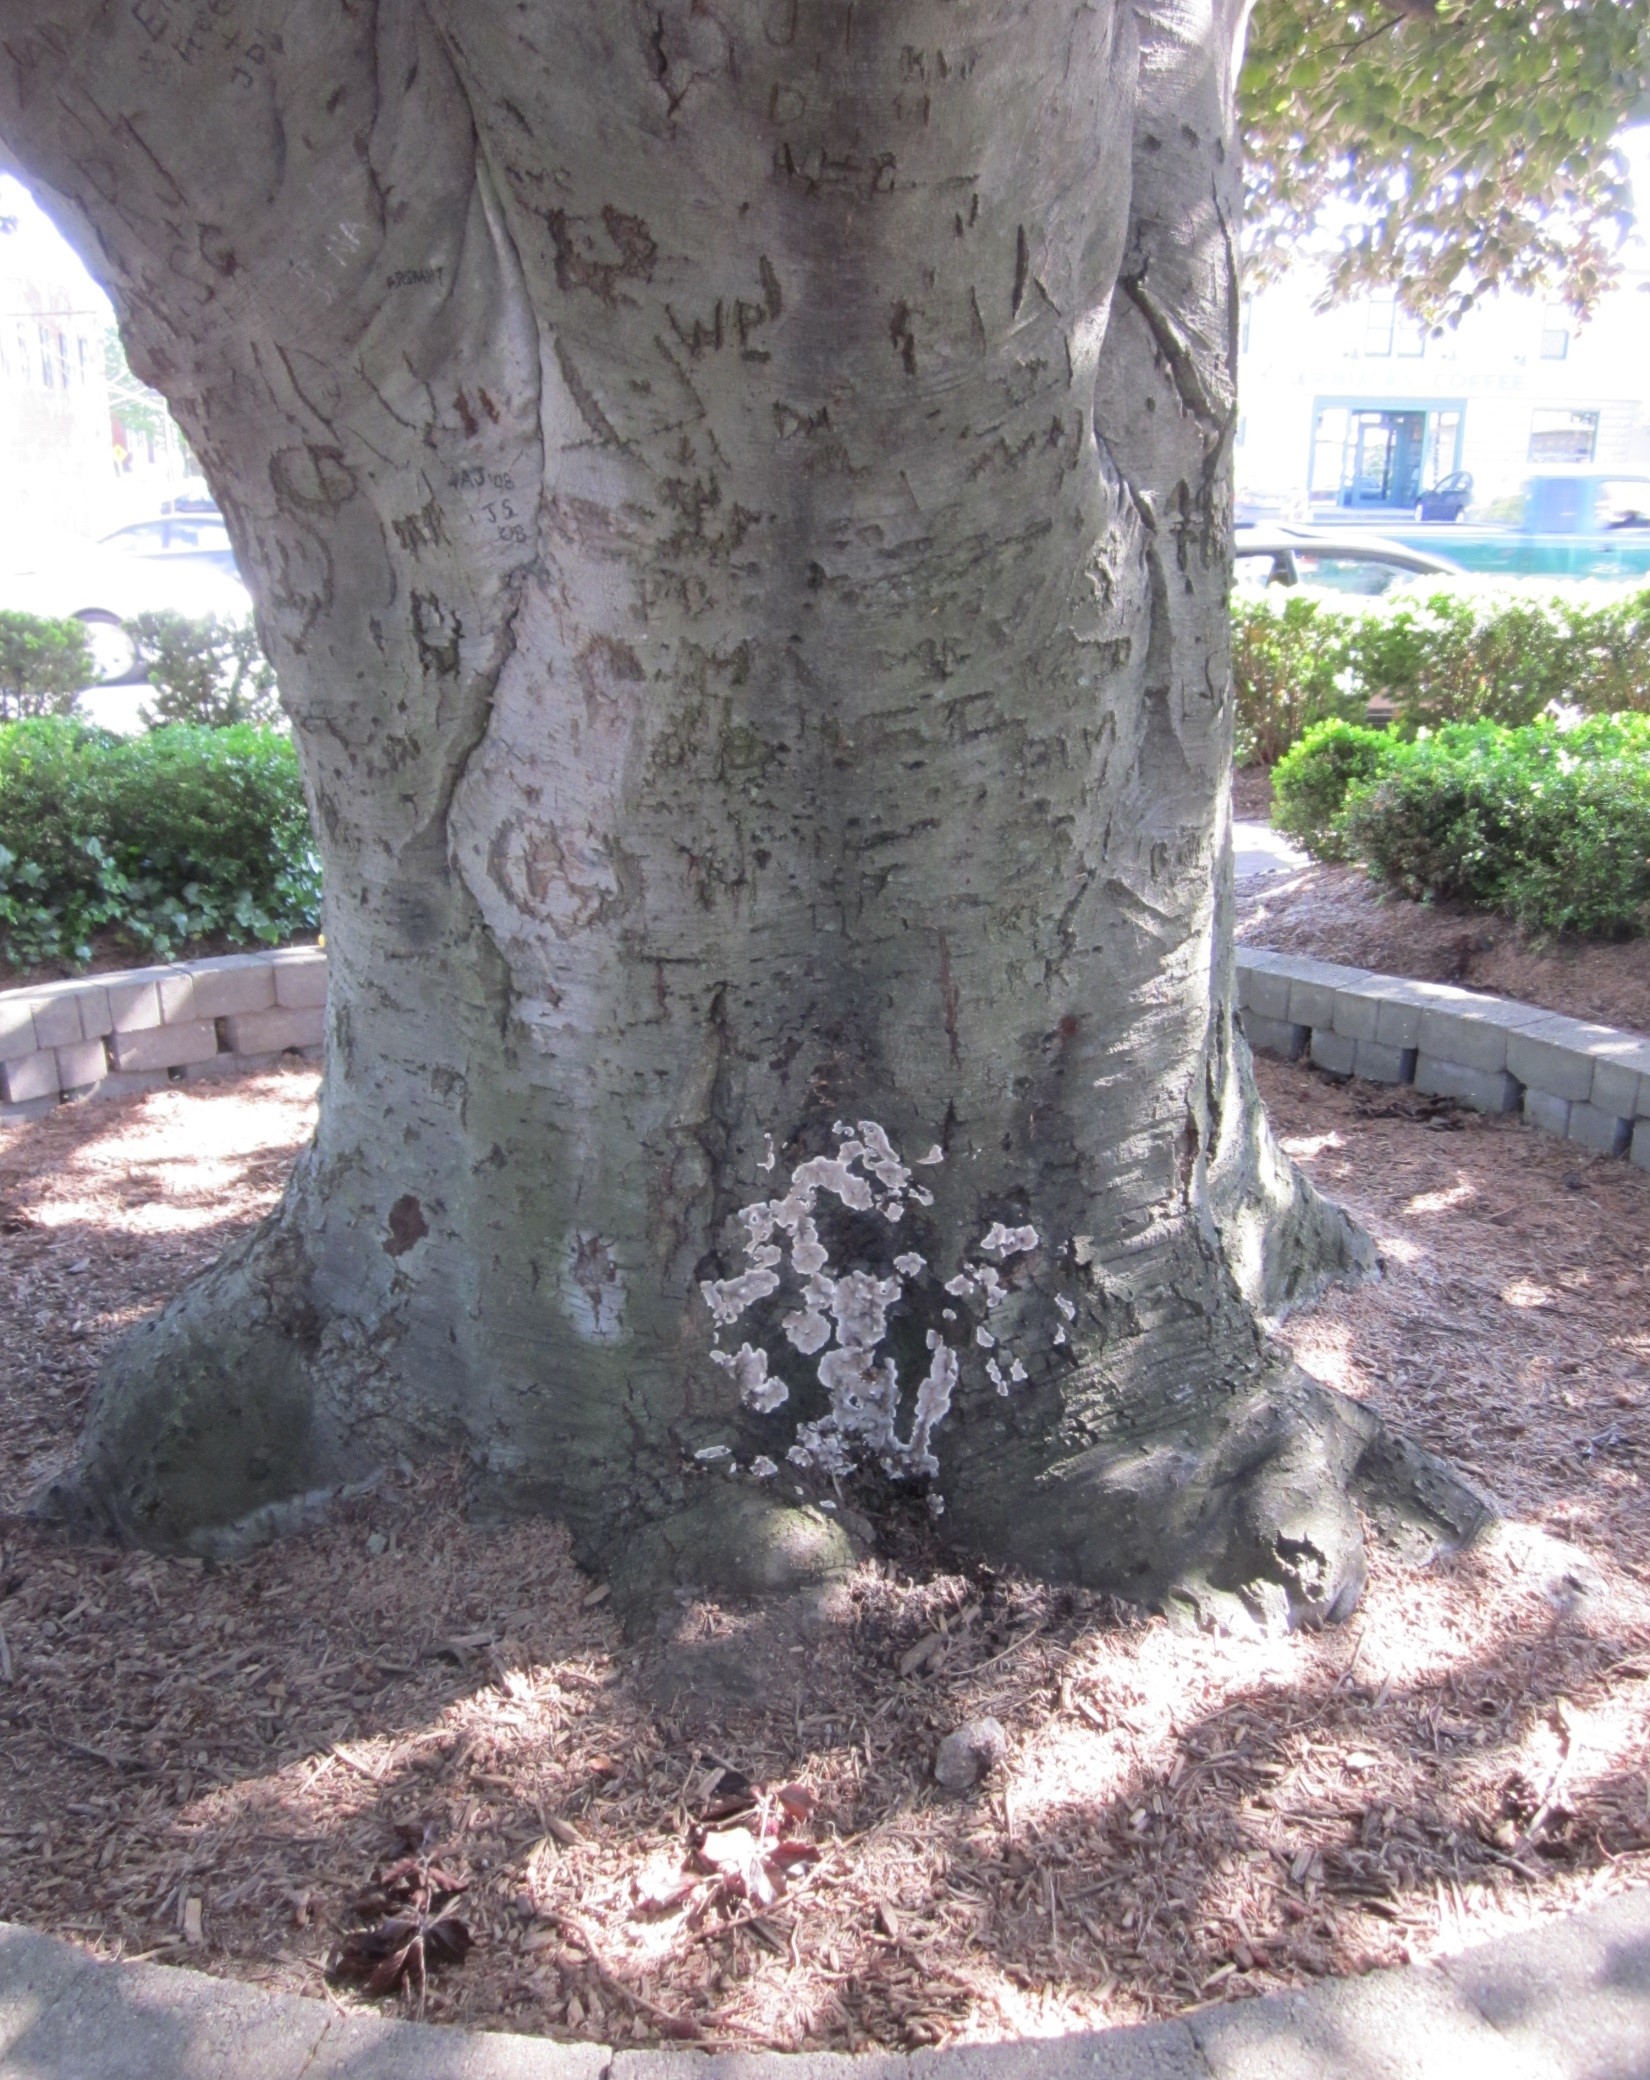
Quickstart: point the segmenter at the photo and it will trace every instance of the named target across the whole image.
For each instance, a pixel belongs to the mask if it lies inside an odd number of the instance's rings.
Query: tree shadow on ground
[[[555,1526],[471,1522],[460,1469],[400,1470],[312,1532],[223,1568],[53,1545],[19,1531],[0,1554],[0,1618],[13,1680],[0,1688],[8,1798],[0,1881],[9,1911],[40,1924],[314,1993],[372,1868],[398,1847],[398,1825],[427,1828],[469,1871],[477,1950],[431,1993],[435,2015],[592,2038],[652,2037],[676,2017],[712,2042],[910,2046],[967,2034],[1025,2037],[1159,2015],[1431,1950],[1645,1869],[1650,1632],[1641,1585],[1536,1529],[1503,1525],[1472,1552],[1418,1575],[1377,1556],[1365,1607],[1340,1631],[1276,1642],[1189,1639],[1107,1600],[963,1570],[906,1549],[899,1531],[801,1632],[795,1611],[751,1617],[690,1596],[673,1607],[677,1638],[630,1651]],[[1302,1318],[1315,1335],[1346,1332],[1391,1414],[1443,1449],[1513,1437],[1537,1393],[1567,1437],[1548,1303],[1522,1308],[1523,1250],[1564,1238],[1597,1266],[1640,1184],[1570,1187],[1576,1156],[1522,1135],[1514,1199],[1505,1129],[1452,1129],[1395,1163],[1387,1142],[1416,1121],[1357,1122],[1350,1097],[1308,1088],[1328,1167],[1384,1162],[1371,1216],[1385,1239],[1421,1238],[1419,1268],[1392,1256],[1386,1280]],[[116,1106],[57,1113],[0,1155],[0,1204],[29,1216],[6,1240],[13,1323],[0,1452],[11,1469],[69,1449],[100,1341],[238,1235],[278,1190],[308,1096],[284,1085],[262,1144],[224,1149],[216,1182],[116,1145]],[[815,1795],[819,1866],[780,1898],[650,1916],[636,1894],[649,1869],[685,1867],[692,1826],[729,1767],[760,1785],[801,1779]],[[671,1697],[654,1678],[665,1654],[744,1632],[766,1677],[746,1698]],[[1563,1446],[1534,1475],[1549,1521],[1566,1509],[1616,1533],[1629,1495],[1603,1481],[1613,1461]],[[985,1711],[1009,1730],[1008,1765],[969,1800],[941,1799],[930,1770],[942,1734]],[[1512,1307],[1526,1342],[1500,1371],[1445,1330]],[[1427,1226],[1482,1216],[1487,1265],[1425,1262]],[[1596,1306],[1568,1345],[1615,1362],[1614,1332]],[[187,1901],[202,1901],[203,1944],[181,1941]]]
[[[71,1451],[104,1351],[119,1334],[159,1307],[251,1226],[278,1199],[296,1151],[310,1133],[317,1076],[309,1067],[292,1065],[226,1082],[176,1086],[137,1096],[64,1104],[36,1122],[0,1130],[0,1300],[8,1324],[0,1388],[0,1510],[19,1507]]]
[[[1100,1599],[972,1575],[913,1582],[864,1568],[817,1625],[782,1689],[737,1709],[660,1705],[552,1526],[477,1527],[461,1515],[461,1481],[420,1475],[350,1504],[320,1530],[221,1569],[22,1542],[6,1555],[5,1623],[19,1678],[3,1704],[18,1830],[0,1841],[0,1884],[23,1918],[314,1992],[359,1892],[408,1827],[429,1833],[469,1870],[476,1951],[432,1993],[436,2016],[604,2039],[696,2030],[708,2041],[908,2046],[968,2034],[1031,2035],[1155,2015],[1429,1952],[1644,1866],[1650,1841],[1643,1768],[1650,1626],[1626,1592],[1566,1589],[1562,1551],[1511,1565],[1494,1550],[1421,1578],[1378,1577],[1363,1630],[1276,1643],[1193,1640]],[[720,1899],[693,1913],[644,1911],[650,1872],[692,1872],[691,1830],[731,1768],[759,1785],[800,1779],[816,1796],[817,1869],[774,1901]],[[930,1776],[939,1735],[985,1708],[1011,1729],[1008,1765],[969,1799],[941,1797]],[[904,1677],[898,1665],[945,1618],[945,1651]],[[1481,1600],[1427,1640],[1423,1618],[1467,1594]],[[189,1898],[203,1901],[204,1946],[177,1940]],[[688,1605],[687,1627],[764,1621]]]

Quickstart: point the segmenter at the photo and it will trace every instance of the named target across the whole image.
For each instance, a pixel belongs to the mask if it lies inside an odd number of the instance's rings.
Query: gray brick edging
[[[0,1120],[37,1117],[67,1098],[114,1095],[266,1065],[291,1051],[312,1057],[323,1043],[327,956],[320,946],[299,946],[103,974],[0,992]]]
[[[1330,1073],[1405,1084],[1494,1113],[1519,1112],[1528,1123],[1594,1152],[1623,1156],[1650,1170],[1650,1037],[1443,984],[1412,981],[1304,957],[1240,945],[1236,952],[1238,1017],[1252,1048],[1293,1060],[1305,1057]]]
[[[1331,1073],[1406,1084],[1495,1113],[1520,1112],[1527,1122],[1595,1152],[1621,1155],[1650,1170],[1650,1038],[1443,984],[1416,982],[1304,957],[1239,946],[1236,953],[1238,1015],[1256,1050],[1310,1061]],[[0,1120],[37,1117],[67,1098],[118,1094],[263,1066],[292,1051],[313,1058],[323,1041],[327,956],[320,946],[301,946],[158,966],[0,992]]]

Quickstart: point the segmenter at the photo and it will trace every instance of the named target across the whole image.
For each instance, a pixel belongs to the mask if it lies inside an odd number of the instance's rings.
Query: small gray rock
[[[947,1792],[960,1793],[972,1790],[1001,1762],[1007,1752],[1007,1739],[1002,1725],[994,1717],[984,1717],[964,1724],[947,1735],[940,1745],[935,1758],[934,1774],[937,1781]]]

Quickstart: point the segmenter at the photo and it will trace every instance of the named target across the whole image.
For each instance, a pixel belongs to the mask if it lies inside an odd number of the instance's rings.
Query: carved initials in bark
[[[326,862],[332,1032],[320,1129],[277,1216],[114,1357],[59,1513],[169,1545],[271,1529],[291,1502],[402,1450],[465,1437],[482,1484],[569,1517],[586,1552],[704,1580],[771,1588],[841,1562],[838,1535],[797,1528],[790,1489],[837,1476],[934,1483],[964,1549],[1266,1624],[1344,1611],[1362,1579],[1352,1482],[1417,1486],[1368,1418],[1278,1367],[1259,1313],[1370,1252],[1272,1148],[1231,1020],[1225,774],[1235,0],[1198,12],[1119,0],[912,0],[813,9],[785,0],[568,0],[526,11],[487,0],[265,0],[253,22],[235,7],[14,0],[0,79],[0,129],[113,293],[136,365],[167,392],[223,501],[301,746]],[[783,1250],[789,1316],[717,1338]],[[839,1182],[823,1243],[773,1176]],[[900,1152],[934,1149],[920,1194]]]

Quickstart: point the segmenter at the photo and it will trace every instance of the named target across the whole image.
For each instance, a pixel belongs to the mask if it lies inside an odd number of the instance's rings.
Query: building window
[[[1404,311],[1398,310],[1395,315],[1394,338],[1394,352],[1399,357],[1419,358],[1425,355],[1427,340],[1426,328],[1420,321]]]
[[[1349,413],[1344,407],[1325,407],[1316,413],[1309,487],[1309,496],[1319,503],[1332,503],[1339,494],[1349,423]]]
[[[1390,357],[1393,351],[1396,316],[1396,305],[1392,296],[1371,298],[1366,308],[1363,354],[1375,358]]]
[[[1597,411],[1571,410],[1560,408],[1538,408],[1533,412],[1527,459],[1533,463],[1589,463],[1595,459],[1599,415]]]
[[[42,324],[37,327],[40,355],[41,379],[45,387],[55,387],[55,363],[52,336],[49,328]]]
[[[1424,481],[1427,486],[1434,486],[1456,473],[1459,468],[1463,414],[1460,409],[1443,409],[1431,414],[1427,436]]]
[[[1540,358],[1547,360],[1566,360],[1570,341],[1570,314],[1564,306],[1548,306],[1544,312],[1540,340]]]

